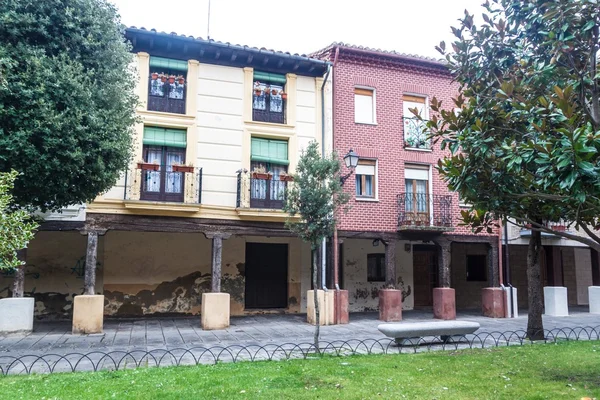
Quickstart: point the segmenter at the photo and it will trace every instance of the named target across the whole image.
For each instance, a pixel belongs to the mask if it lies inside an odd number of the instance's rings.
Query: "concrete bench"
[[[418,339],[416,340],[410,340],[410,343],[416,344],[419,338],[427,336],[439,336],[441,340],[446,341],[453,336],[459,336],[473,333],[480,328],[480,324],[476,322],[466,321],[429,321],[425,322],[408,322],[380,324],[377,329],[387,336],[395,339],[396,343],[403,344],[409,342],[409,339]]]

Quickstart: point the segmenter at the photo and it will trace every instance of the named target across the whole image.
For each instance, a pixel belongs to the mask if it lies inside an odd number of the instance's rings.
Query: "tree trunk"
[[[319,346],[320,317],[320,309],[318,299],[318,285],[317,281],[318,273],[318,256],[316,246],[313,246],[312,254],[313,282],[314,305],[315,311],[315,321],[314,344],[317,353],[320,353]]]
[[[542,247],[541,240],[541,231],[532,230],[532,234],[529,241],[527,257],[528,302],[528,312],[527,337],[532,340],[544,340],[544,333],[542,315],[543,306],[542,299],[542,284],[541,279],[540,256]]]
[[[24,297],[24,291],[25,269],[26,265],[25,264],[16,268],[14,277],[13,286],[12,297],[17,298]],[[18,250],[18,256],[19,260],[26,262],[26,249]]]

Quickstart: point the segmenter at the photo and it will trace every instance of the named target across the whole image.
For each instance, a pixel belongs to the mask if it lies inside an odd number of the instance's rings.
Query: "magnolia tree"
[[[527,332],[531,339],[543,338],[541,270],[540,266],[541,232],[546,232],[582,242],[600,251],[600,238],[596,232],[600,225],[600,94],[598,64],[600,9],[595,0],[529,0],[495,0],[485,2],[481,25],[474,24],[474,16],[466,12],[458,27],[452,29],[456,39],[448,50],[443,42],[437,49],[446,57],[449,68],[460,86],[461,94],[449,105],[443,105],[436,98],[430,102],[434,114],[427,125],[435,139],[441,141],[441,146],[450,150],[451,156],[439,161],[438,168],[452,190],[457,190],[465,201],[473,205],[472,210],[463,212],[463,220],[477,231],[490,231],[498,219],[533,228],[528,249],[527,266],[529,313]],[[587,238],[554,228],[551,222],[566,221],[572,227],[587,232]]]
[[[0,270],[5,270],[16,269],[16,276],[24,274],[23,268],[24,262],[18,256],[19,251],[26,248],[29,242],[33,237],[37,224],[31,220],[29,213],[14,206],[11,192],[13,188],[14,182],[18,175],[16,171],[12,171],[9,173],[0,173]],[[23,292],[22,288],[14,288],[13,295],[18,296],[22,296]]]
[[[348,201],[348,195],[343,192],[339,174],[340,170],[340,161],[335,153],[327,157],[321,157],[317,141],[311,141],[300,157],[296,172],[293,176],[295,182],[288,187],[284,210],[291,215],[285,225],[303,240],[311,245],[312,261],[312,276],[315,310],[315,327],[314,340],[315,348],[319,351],[318,345],[320,321],[320,309],[318,299],[317,283],[318,271],[318,255],[317,250],[323,239],[332,235],[335,228],[337,211],[340,207]]]

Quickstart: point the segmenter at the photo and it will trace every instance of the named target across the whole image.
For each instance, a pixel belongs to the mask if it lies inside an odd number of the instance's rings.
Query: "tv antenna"
[[[211,4],[211,0],[208,0],[208,13],[207,30],[207,40],[210,40],[210,20]]]

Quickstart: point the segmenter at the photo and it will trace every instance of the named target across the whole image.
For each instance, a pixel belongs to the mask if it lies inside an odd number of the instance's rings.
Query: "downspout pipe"
[[[334,230],[332,247],[333,255],[333,262],[334,282],[334,286],[336,291],[340,291],[339,282],[339,252],[338,235],[337,226]],[[336,46],[334,59],[331,68],[335,69],[337,62],[339,54],[339,46]],[[335,119],[332,115],[332,145],[333,145],[335,129]],[[335,87],[332,87],[332,92],[335,92]],[[329,75],[329,69],[328,72]]]
[[[328,61],[327,66],[327,71],[321,87],[321,127],[322,139],[321,137],[322,145],[322,158],[325,158],[325,100],[324,89],[330,74],[331,65]],[[325,292],[327,291],[326,276],[326,238],[323,238],[321,246],[322,248],[321,255],[322,253],[321,262],[321,278],[322,287]]]

